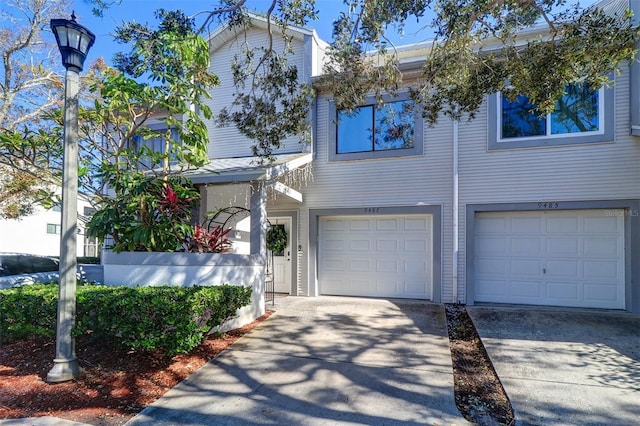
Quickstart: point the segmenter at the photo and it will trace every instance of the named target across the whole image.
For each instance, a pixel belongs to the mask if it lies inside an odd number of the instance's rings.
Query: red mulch
[[[130,351],[109,342],[98,341],[87,336],[79,336],[76,340],[76,356],[83,373],[79,379],[54,385],[45,381],[47,374],[52,367],[55,353],[55,341],[48,339],[25,340],[3,345],[0,349],[0,419],[48,416],[53,416],[94,425],[122,425],[173,387],[271,315],[267,313],[252,323],[219,336],[210,335],[203,344],[188,354],[170,357],[160,353],[145,353]]]

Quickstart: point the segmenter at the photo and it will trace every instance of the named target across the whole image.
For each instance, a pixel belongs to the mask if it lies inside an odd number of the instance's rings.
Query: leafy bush
[[[0,291],[0,343],[38,336],[55,336],[56,330],[56,323],[58,292],[58,285],[54,284],[36,284],[17,287]]]
[[[196,226],[193,236],[187,241],[187,251],[193,253],[223,253],[231,251],[232,246],[232,242],[226,235],[231,231],[231,227],[225,230],[219,224],[211,232],[202,226]]]
[[[123,251],[144,251],[167,252],[184,251],[183,244],[193,233],[193,227],[190,223],[193,208],[197,205],[200,196],[198,191],[188,179],[178,176],[170,176],[167,180],[148,176],[135,170],[128,173],[113,174],[108,182],[116,196],[102,198],[98,204],[98,208],[87,225],[87,235],[97,237],[101,242],[110,237],[115,241],[111,249],[117,253]]]
[[[125,346],[138,350],[161,350],[170,355],[188,352],[202,343],[205,336],[214,328],[236,315],[238,309],[251,303],[251,288],[231,285],[182,287],[169,286],[155,287],[117,287],[82,285],[77,288],[77,310],[75,334],[90,334],[95,337],[116,341]],[[0,291],[0,343],[33,336],[55,336],[55,323],[57,304],[57,285],[35,285]]]

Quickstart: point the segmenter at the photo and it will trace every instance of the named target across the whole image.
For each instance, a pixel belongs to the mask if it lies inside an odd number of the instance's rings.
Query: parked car
[[[15,287],[22,285],[38,283],[57,282],[59,279],[59,263],[58,259],[51,257],[17,253],[0,253],[0,289]]]

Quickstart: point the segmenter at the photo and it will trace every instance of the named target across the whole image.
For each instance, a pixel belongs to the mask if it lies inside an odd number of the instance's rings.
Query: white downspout
[[[453,124],[453,203],[453,230],[452,228],[453,236],[452,278],[453,286],[453,303],[458,303],[458,262],[459,240],[458,213],[459,207],[458,184],[458,145],[459,141],[458,126],[459,123],[457,119],[454,119]]]

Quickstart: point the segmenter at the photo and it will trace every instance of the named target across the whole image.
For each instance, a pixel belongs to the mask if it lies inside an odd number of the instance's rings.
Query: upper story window
[[[561,145],[613,141],[613,89],[591,90],[588,85],[572,85],[567,86],[565,95],[556,102],[555,111],[542,116],[536,111],[536,107],[526,96],[520,95],[512,102],[506,97],[499,94],[490,97],[489,106],[489,149],[503,149]]]
[[[329,151],[329,161],[393,157],[399,156],[416,155],[422,153],[422,128],[420,115],[416,113],[412,103],[405,94],[400,98],[386,100],[385,105],[377,105],[373,99],[370,104],[360,106],[351,112],[336,111],[332,104],[330,117],[334,118],[332,125],[333,131],[330,136]]]
[[[167,127],[161,124],[149,125],[149,129],[153,131],[156,135],[149,135],[143,136],[139,134],[133,136],[132,141],[133,143],[132,147],[137,151],[140,156],[139,160],[140,164],[146,168],[153,168],[159,166],[162,162],[162,156],[166,154],[167,143],[166,139]],[[180,138],[178,133],[175,129],[171,129],[171,141],[179,142]],[[170,152],[170,162],[172,165],[177,164],[177,161],[175,153]]]

